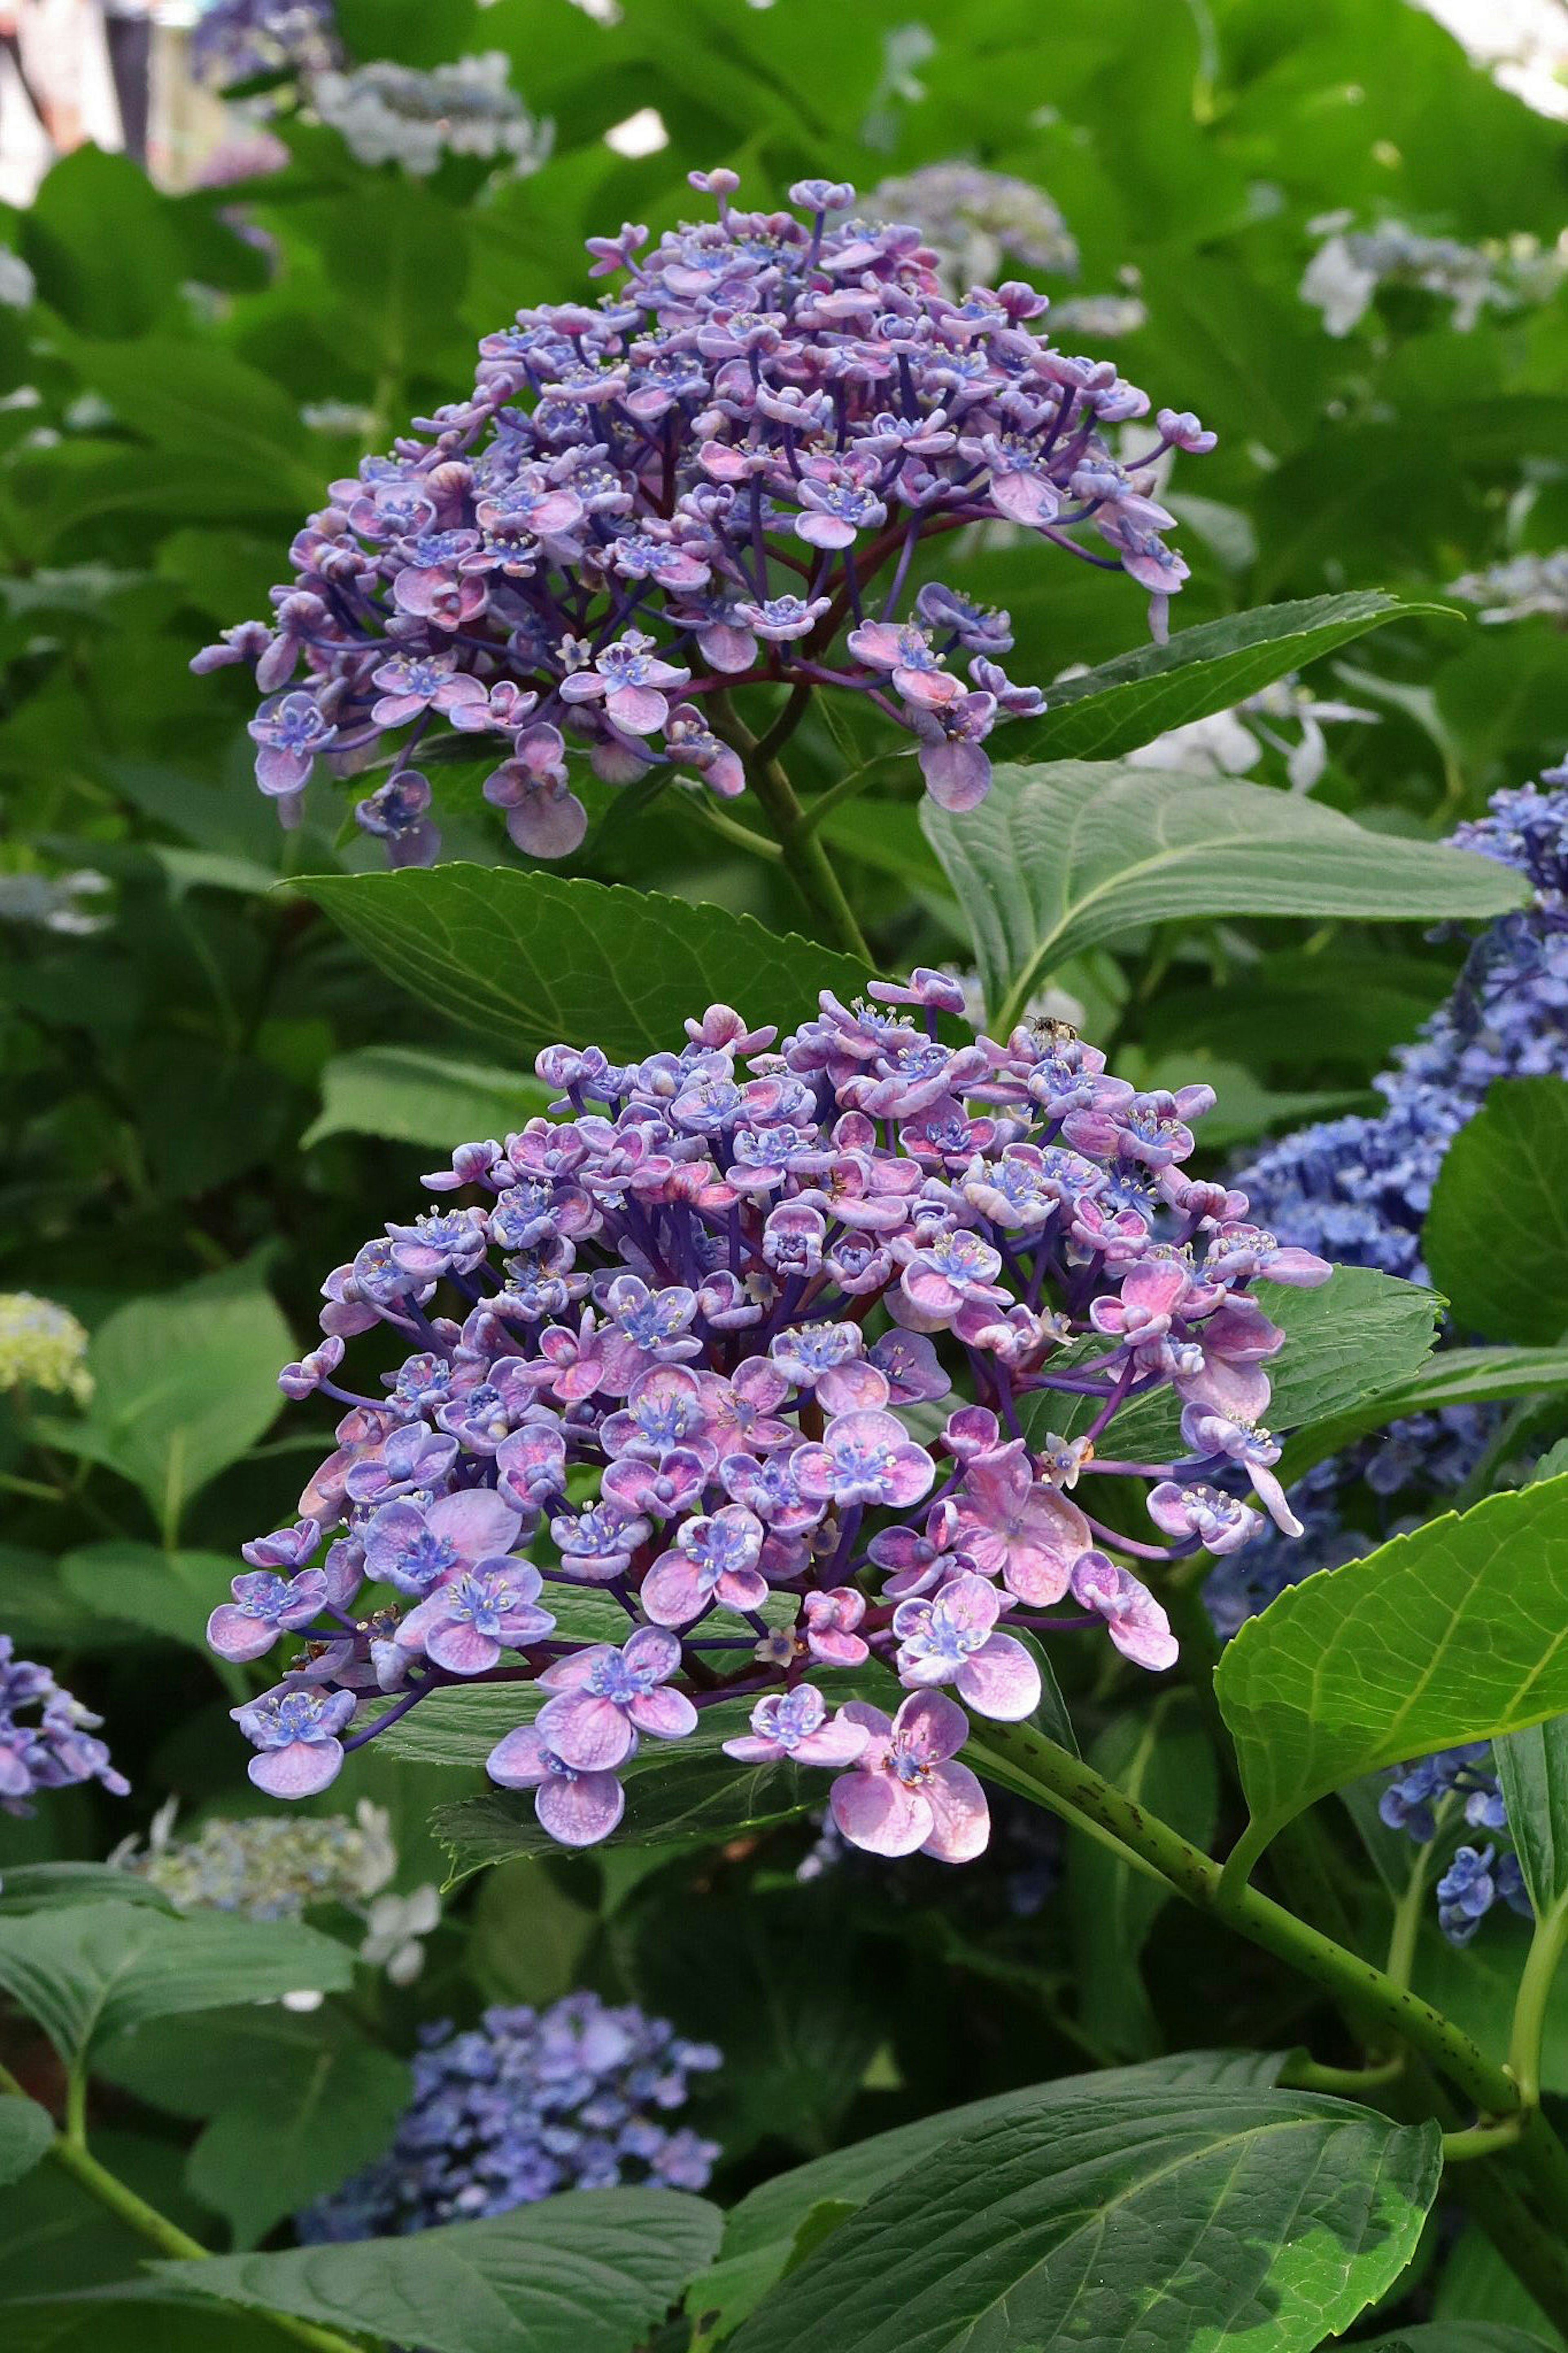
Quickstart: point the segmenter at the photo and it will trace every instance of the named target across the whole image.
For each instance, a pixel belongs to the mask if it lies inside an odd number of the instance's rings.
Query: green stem
[[[82,2128],[82,2106],[85,2086],[79,2071],[73,2071],[68,2098],[71,2117],[66,2132],[58,2134],[45,2153],[100,2204],[164,2256],[183,2260],[208,2260],[211,2252],[136,2193],[88,2151]],[[259,2315],[295,2343],[315,2353],[363,2353],[363,2347],[342,2334],[287,2314],[268,2309]],[[0,2095],[28,2096],[10,2072],[0,2065]]]
[[[1443,2135],[1442,2147],[1445,2165],[1491,2155],[1517,2145],[1522,2132],[1522,2118],[1517,2114],[1500,2122],[1476,2125]]]
[[[1319,2063],[1303,2053],[1291,2057],[1279,2077],[1280,2086],[1353,2098],[1361,2097],[1396,2083],[1405,2072],[1405,2059],[1403,2053],[1365,2068],[1342,2068]]]
[[[1563,1898],[1537,1922],[1518,1990],[1510,2036],[1509,2066],[1523,2101],[1532,2106],[1539,2104],[1542,2052],[1546,2012],[1552,1988],[1568,1940],[1568,1897]]]
[[[1173,1887],[1196,1907],[1210,1912],[1349,2005],[1378,2020],[1389,2036],[1415,2047],[1488,2116],[1501,2116],[1523,2105],[1512,2075],[1489,2060],[1459,2027],[1390,1977],[1245,1883],[1228,1883],[1219,1865],[1140,1805],[1135,1805],[1094,1770],[1026,1725],[985,1724],[971,1743],[982,1770],[990,1752],[1005,1761],[1005,1781],[1069,1820],[1076,1814],[1094,1820],[1133,1857],[1152,1863]]]
[[[772,828],[786,869],[810,910],[847,952],[874,973],[876,965],[837,874],[822,844],[806,825],[805,812],[787,776],[773,754],[797,722],[805,702],[793,697],[784,714],[761,740],[753,736],[721,692],[712,698],[713,717],[742,754],[752,792]]]

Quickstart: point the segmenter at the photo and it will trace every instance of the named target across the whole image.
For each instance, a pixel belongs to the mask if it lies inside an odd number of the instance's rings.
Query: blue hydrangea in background
[[[1320,1123],[1279,1140],[1237,1176],[1255,1217],[1326,1258],[1422,1282],[1421,1231],[1440,1166],[1453,1136],[1477,1113],[1495,1080],[1568,1073],[1568,762],[1531,786],[1497,793],[1485,818],[1456,828],[1454,844],[1516,867],[1532,884],[1532,903],[1500,918],[1477,941],[1449,997],[1375,1083],[1388,1106],[1382,1113]],[[1269,1531],[1246,1552],[1217,1563],[1205,1596],[1216,1631],[1226,1639],[1288,1585],[1361,1556],[1381,1538],[1346,1523],[1342,1504],[1351,1487],[1363,1484],[1387,1509],[1384,1535],[1426,1515],[1436,1501],[1458,1490],[1479,1463],[1498,1425],[1493,1412],[1462,1406],[1409,1419],[1310,1472],[1292,1492],[1305,1534],[1288,1546]],[[1442,1799],[1462,1798],[1462,1820],[1506,1840],[1508,1822],[1485,1743],[1419,1760],[1401,1771],[1383,1797],[1383,1819],[1426,1844],[1455,1817]],[[1437,1887],[1440,1923],[1455,1942],[1467,1942],[1495,1901],[1529,1912],[1516,1859],[1508,1847],[1460,1845]]]
[[[665,2120],[686,2105],[689,2077],[721,2066],[718,2049],[680,2038],[668,2021],[649,2018],[635,2006],[610,2007],[584,1990],[543,2009],[491,2007],[475,2030],[458,2031],[447,2021],[426,2027],[414,2067],[415,2092],[388,2155],[300,2218],[300,2235],[309,2242],[362,2240],[500,2214],[560,2191],[640,2184],[699,2190],[706,2186],[720,2148],[685,2126],[671,2130]]]

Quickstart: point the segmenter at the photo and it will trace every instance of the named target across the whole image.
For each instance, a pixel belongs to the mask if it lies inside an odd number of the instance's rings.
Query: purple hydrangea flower
[[[94,1736],[101,1721],[57,1683],[45,1666],[16,1657],[12,1637],[0,1633],[0,1811],[25,1817],[33,1810],[27,1801],[34,1793],[97,1779],[112,1795],[126,1795],[131,1784],[111,1764],[107,1745]]]
[[[719,2147],[683,2125],[671,2130],[666,2120],[687,2105],[692,2075],[711,2072],[722,2063],[715,2047],[681,2039],[668,2022],[578,1991],[545,2009],[489,2008],[475,2029],[460,2032],[445,2021],[422,2029],[412,2095],[387,2156],[300,2217],[300,2236],[307,2244],[381,2237],[499,2214],[562,2191],[643,2183],[699,2191],[706,2186]]]
[[[1152,499],[1153,461],[1169,448],[1199,452],[1213,441],[1184,412],[1159,410],[1156,444],[1133,472],[1116,461],[1106,434],[1151,406],[1110,364],[1057,351],[1041,325],[1046,301],[1017,281],[952,299],[915,227],[832,217],[854,202],[849,186],[808,180],[791,191],[798,213],[737,210],[732,174],[694,174],[693,183],[717,198],[717,222],[588,240],[595,274],[625,281],[598,302],[532,306],[481,342],[475,385],[331,491],[292,544],[295,577],[274,592],[274,627],[245,623],[195,659],[201,670],[247,660],[266,698],[254,725],[258,784],[291,813],[317,757],[352,776],[394,730],[489,730],[509,747],[485,787],[520,848],[534,858],[570,856],[584,836],[562,757],[570,734],[607,780],[691,774],[721,796],[742,789],[743,760],[702,715],[717,687],[859,692],[914,737],[929,790],[950,808],[973,807],[990,781],[985,742],[997,722],[1043,708],[1037,689],[1012,685],[992,659],[1012,643],[1009,622],[932,581],[905,603],[919,541],[963,523],[998,520],[1146,586],[1156,634],[1187,568],[1161,538],[1173,518]],[[361,822],[405,863],[435,853],[415,772],[401,766],[357,807]],[[314,18],[320,11],[275,0],[226,0],[241,17]]]
[[[1279,1335],[1248,1293],[1277,1245],[1245,1226],[1246,1197],[1185,1177],[1176,1156],[1130,1185],[1126,1149],[1202,1113],[1205,1092],[1143,1099],[1055,1029],[944,1043],[954,985],[923,973],[850,1007],[833,997],[784,1040],[721,1005],[688,1023],[685,1043],[625,1068],[594,1047],[547,1048],[537,1067],[561,1100],[519,1132],[459,1145],[436,1183],[446,1207],[387,1227],[328,1282],[322,1324],[340,1340],[383,1324],[409,1353],[370,1390],[338,1387],[339,1351],[314,1376],[346,1409],[294,1523],[258,1540],[213,1631],[231,1655],[258,1655],[280,1632],[303,1645],[273,1690],[240,1711],[259,1785],[283,1796],[314,1792],[381,1723],[475,1675],[518,1689],[518,1719],[488,1762],[500,1787],[528,1792],[551,1837],[586,1847],[615,1831],[645,1740],[681,1742],[732,1682],[754,1703],[734,1759],[833,1765],[843,1835],[877,1851],[966,1856],[984,1841],[984,1802],[956,1757],[970,1709],[1015,1721],[1037,1704],[1041,1675],[1026,1642],[1098,1629],[1140,1669],[1165,1669],[1175,1650],[1156,1591],[1162,1565],[1258,1536],[1264,1516],[1226,1490],[1248,1477],[1285,1519],[1261,1413]],[[1122,1407],[1164,1390],[1181,1400],[1184,1452],[1166,1464],[1119,1461],[1115,1429]],[[848,1672],[899,1680],[911,1694],[896,1715],[836,1711],[818,1679]],[[626,1620],[620,1641],[574,1637],[567,1604],[583,1587]],[[1118,1538],[1130,1480],[1147,1482],[1155,1541]],[[933,1121],[969,1100],[961,1151],[932,1150]],[[385,1716],[359,1710],[377,1690],[397,1694]],[[1095,1508],[1101,1478],[1117,1482],[1109,1519]],[[1076,1145],[1054,1141],[1068,1116],[1086,1123]],[[945,1424],[911,1418],[947,1397]]]

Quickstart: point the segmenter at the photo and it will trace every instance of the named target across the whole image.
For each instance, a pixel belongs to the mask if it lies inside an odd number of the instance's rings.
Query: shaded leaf
[[[1443,1157],[1423,1231],[1422,1250],[1435,1282],[1448,1296],[1458,1325],[1489,1340],[1552,1345],[1568,1334],[1568,1208],[1561,1176],[1568,1153],[1568,1082],[1549,1076],[1500,1080],[1491,1087],[1479,1112],[1454,1136]]]
[[[28,2097],[15,2094],[0,2094],[0,2186],[10,2187],[39,2163],[56,2136],[53,2121],[46,2110]]]
[[[1568,1349],[1456,1348],[1436,1353],[1421,1371],[1321,1420],[1288,1442],[1279,1474],[1288,1482],[1361,1436],[1414,1414],[1463,1404],[1497,1402],[1568,1390]]]
[[[795,934],[773,934],[749,915],[585,880],[457,863],[432,870],[308,878],[299,885],[319,902],[352,940],[404,987],[459,1023],[484,1029],[492,1043],[529,1055],[549,1042],[598,1043],[613,1057],[626,1059],[681,1046],[686,1018],[699,1018],[711,1001],[733,1002],[752,1018],[790,1026],[815,1014],[822,987],[853,996],[868,976],[855,961]]]
[[[1568,1899],[1568,1717],[1566,1714],[1496,1740],[1493,1757],[1525,1885],[1538,1916],[1552,1914]]]
[[[499,1139],[546,1111],[556,1092],[529,1075],[498,1067],[461,1061],[435,1050],[375,1045],[334,1057],[321,1073],[321,1110],[300,1141],[304,1149],[341,1132],[368,1134],[447,1151],[458,1143],[494,1135]]]

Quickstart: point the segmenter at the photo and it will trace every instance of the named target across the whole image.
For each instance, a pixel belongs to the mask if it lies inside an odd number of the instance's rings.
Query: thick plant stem
[[[1154,1867],[1174,1891],[1320,1985],[1355,2017],[1376,2021],[1390,2043],[1400,2042],[1454,2086],[1476,2110],[1487,2139],[1468,2144],[1477,2175],[1506,2161],[1529,2179],[1542,2219],[1519,2200],[1513,2236],[1534,2246],[1532,2293],[1543,2297],[1556,2324],[1568,2328],[1568,2264],[1562,2253],[1568,2237],[1568,2154],[1539,2106],[1531,2104],[1510,2071],[1491,2062],[1458,2025],[1394,1978],[1243,1883],[1228,1882],[1221,1866],[1088,1766],[1028,1725],[985,1723],[976,1726],[966,1753],[982,1773],[994,1758],[1002,1785],[1032,1799],[1076,1827],[1090,1822],[1121,1846],[1130,1863]],[[1542,2251],[1553,2251],[1563,2267],[1559,2277]],[[1507,2123],[1507,2133],[1493,2137],[1490,2127]],[[1476,2216],[1489,2229],[1479,2201]]]
[[[1518,1990],[1510,2037],[1510,2065],[1523,2097],[1533,2104],[1539,2101],[1542,2049],[1548,2000],[1568,1941],[1568,1898],[1564,1898],[1538,1920]]]
[[[719,731],[742,754],[750,787],[777,841],[785,868],[813,913],[841,947],[873,973],[876,967],[856,916],[827,852],[805,819],[805,813],[775,753],[798,719],[805,700],[793,698],[783,717],[761,740],[752,735],[722,692],[712,697],[712,713]]]
[[[211,2252],[141,2197],[90,2154],[83,2138],[58,2132],[45,2152],[92,2198],[163,2256],[183,2260],[208,2260]],[[280,2312],[268,2310],[258,2315],[293,2342],[316,2353],[363,2353],[361,2345],[336,2331]],[[27,2096],[8,2071],[0,2066],[0,2096]]]

